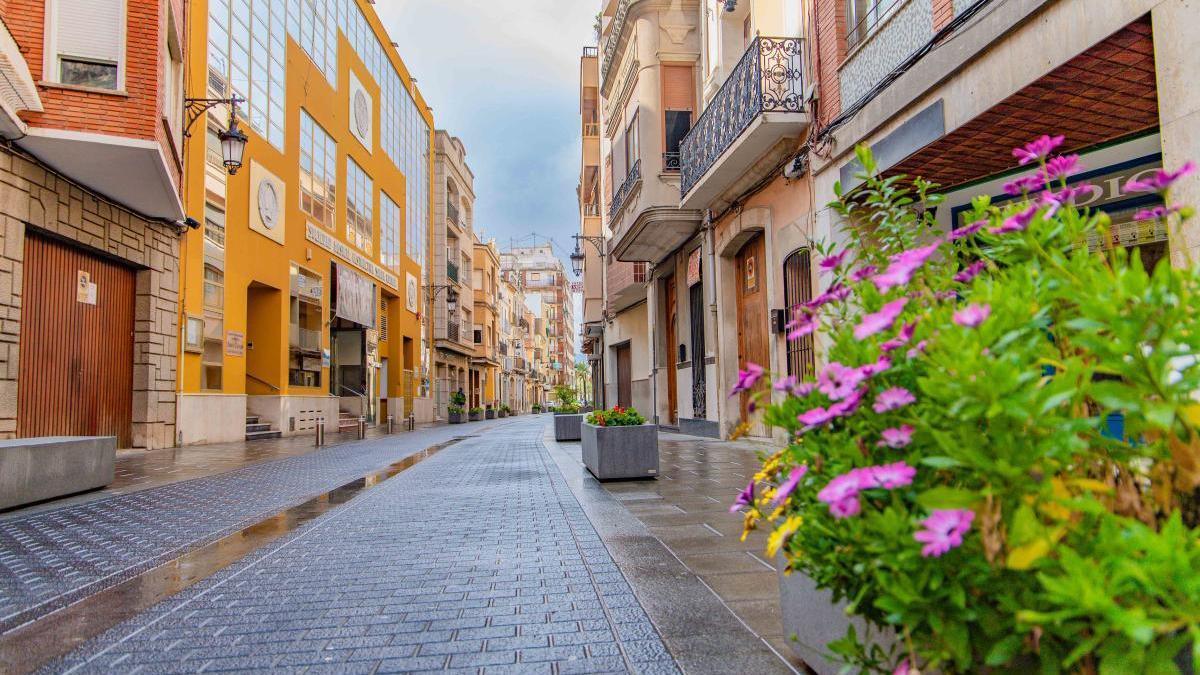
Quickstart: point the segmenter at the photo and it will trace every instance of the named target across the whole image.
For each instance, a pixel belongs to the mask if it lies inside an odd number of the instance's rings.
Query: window
[[[380,199],[381,261],[383,266],[396,272],[400,272],[400,246],[399,242],[401,222],[399,206],[385,193],[381,193]]]
[[[810,252],[806,249],[800,249],[790,254],[783,262],[785,305],[790,318],[802,305],[812,300],[812,277]],[[815,360],[813,336],[809,335],[787,343],[787,368],[788,374],[802,379],[813,375],[815,370]]]
[[[664,167],[665,170],[679,170],[678,158],[681,142],[691,129],[691,110],[666,110],[665,115],[665,146],[668,160]],[[669,161],[672,156],[675,162],[673,167]]]
[[[300,128],[300,208],[314,220],[327,227],[332,227],[335,215],[336,174],[336,145],[333,140],[315,121],[306,111],[302,110]]]
[[[373,184],[366,172],[351,158],[347,157],[346,203],[347,207],[347,236],[352,244],[365,252],[370,253],[372,249],[372,232],[373,228],[372,205]]]
[[[118,91],[123,85],[122,61],[124,57],[126,13],[124,0],[49,0],[47,7],[49,13],[45,72],[54,74],[49,77],[65,84]]]
[[[219,312],[223,310],[224,284],[224,275],[222,270],[212,263],[206,261],[204,269],[204,305],[205,309]]]
[[[206,202],[205,209],[205,227],[204,234],[205,242],[219,249],[224,249],[226,237],[225,236],[225,212],[211,202]]]
[[[223,176],[225,171],[223,162],[223,158],[218,129],[210,126],[206,128],[206,161],[209,166],[219,169]]]
[[[473,338],[474,344],[478,345],[483,343],[483,331],[482,326],[476,325],[473,330]]]
[[[291,264],[291,286],[289,340],[289,386],[321,387],[322,358],[321,343],[322,313],[321,301],[322,291],[322,280],[318,275]]]
[[[848,47],[852,48],[863,41],[899,4],[899,0],[847,0],[847,39]]]
[[[626,129],[625,140],[625,148],[627,168],[626,171],[627,174],[637,162],[640,157],[640,148],[638,130],[639,115],[636,111]]]
[[[167,19],[163,42],[164,84],[164,97],[163,118],[177,149],[181,140],[181,126],[184,118],[183,93],[184,82],[182,40],[182,29],[173,5],[167,2]]]

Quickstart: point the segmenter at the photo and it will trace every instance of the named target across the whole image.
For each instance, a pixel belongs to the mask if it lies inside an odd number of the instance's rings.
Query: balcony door
[[[768,324],[766,294],[766,282],[763,265],[765,258],[765,238],[760,234],[744,245],[736,257],[738,367],[744,369],[747,363],[755,363],[765,368],[769,365],[768,342]],[[750,404],[754,394],[767,386],[763,380],[753,392],[745,392],[740,395],[741,421],[749,423],[751,416]]]
[[[614,347],[617,385],[617,400],[616,405],[626,408],[632,407],[632,364],[630,343]]]

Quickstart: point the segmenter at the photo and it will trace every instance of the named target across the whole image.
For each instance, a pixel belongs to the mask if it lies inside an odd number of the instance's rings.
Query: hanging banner
[[[352,321],[368,328],[375,328],[375,288],[373,283],[347,266],[335,263],[337,272],[336,316]]]
[[[690,254],[688,258],[687,271],[687,284],[689,287],[698,283],[701,279],[701,248],[697,247]]]

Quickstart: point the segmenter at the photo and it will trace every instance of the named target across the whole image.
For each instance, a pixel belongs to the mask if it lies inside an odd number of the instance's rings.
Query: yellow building
[[[216,131],[225,123],[228,109],[217,105],[195,124],[185,149],[185,210],[202,224],[186,236],[180,267],[180,344],[184,353],[179,378],[178,439],[182,444],[227,441],[248,437],[312,432],[321,417],[329,430],[362,414],[372,422],[409,415],[428,364],[423,363],[422,299],[430,213],[432,115],[368,1],[316,0],[286,3],[251,0],[240,5],[202,0],[190,4],[187,96],[195,98],[237,98],[248,142],[241,171],[230,177],[220,171]]]
[[[476,235],[473,242],[473,271],[472,284],[474,300],[473,327],[474,354],[471,360],[471,406],[497,410],[500,404],[498,386],[500,376],[498,290],[500,259],[494,240],[484,243]]]

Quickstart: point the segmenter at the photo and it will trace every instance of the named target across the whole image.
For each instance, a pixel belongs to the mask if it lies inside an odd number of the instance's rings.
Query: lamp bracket
[[[190,130],[196,121],[202,115],[215,106],[224,104],[229,105],[234,109],[233,113],[236,117],[236,108],[239,103],[244,103],[246,99],[236,96],[232,96],[228,98],[185,98],[185,125],[183,134],[186,138],[191,136]]]

